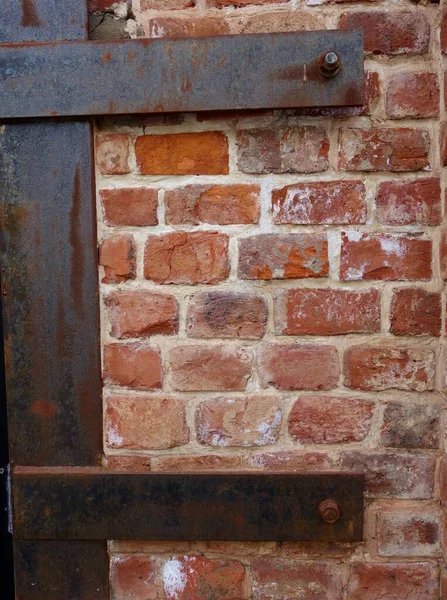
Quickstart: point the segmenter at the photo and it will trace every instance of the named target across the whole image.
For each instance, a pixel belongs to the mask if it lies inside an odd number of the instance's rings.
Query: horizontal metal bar
[[[91,469],[22,469],[14,473],[13,491],[14,533],[18,539],[73,539],[88,540],[111,539],[175,540],[296,541],[361,541],[363,520],[363,476],[347,474],[249,474],[239,473],[173,474],[157,473],[143,474],[110,472]],[[339,507],[340,517],[332,523],[325,521],[321,514],[321,503],[329,499]]]
[[[363,37],[361,32],[333,31],[306,32],[182,39],[133,40],[109,42],[79,42],[0,45],[0,119],[42,117],[243,109],[345,106],[360,105],[363,100]],[[334,77],[321,75],[322,61],[327,51],[336,51],[342,67]]]

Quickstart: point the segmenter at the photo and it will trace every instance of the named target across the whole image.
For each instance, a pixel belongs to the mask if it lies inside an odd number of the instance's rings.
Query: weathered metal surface
[[[1,0],[0,33],[0,43],[13,42],[30,42],[56,40],[67,40],[86,39],[88,30],[87,26],[88,16],[86,0],[65,1],[57,0]]]
[[[363,476],[347,474],[210,474],[136,474],[96,471],[91,469],[63,470],[22,469],[14,474],[13,497],[15,534],[20,539],[137,539],[152,540],[323,541],[337,541],[352,542],[362,540],[363,509]],[[339,504],[340,518],[331,523],[326,522],[319,513],[319,505],[328,498]]]
[[[108,575],[109,568],[106,543],[101,542],[81,541],[18,541],[15,545],[15,563],[17,591],[15,600],[109,600]]]
[[[66,123],[49,121],[45,123],[4,125],[0,130],[0,256],[2,279],[5,356],[11,460],[14,464],[31,465],[93,465],[98,463],[102,448],[102,420],[99,343],[99,317],[95,201],[92,167],[92,144],[91,127],[88,122]]]
[[[0,118],[43,117],[239,109],[345,106],[361,105],[363,101],[363,35],[359,32],[333,31],[307,32],[214,37],[210,38],[136,40],[109,42],[76,42],[53,44],[0,46]],[[340,71],[333,77],[323,76],[320,65],[329,50],[336,52],[340,59]]]

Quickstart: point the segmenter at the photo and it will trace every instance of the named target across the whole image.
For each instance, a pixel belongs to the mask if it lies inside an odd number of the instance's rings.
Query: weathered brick
[[[327,561],[309,561],[274,559],[265,559],[261,558],[252,562],[251,569],[253,581],[253,600],[290,600],[298,597],[302,600],[341,600],[343,596],[343,569],[338,563]]]
[[[447,229],[443,229],[441,232],[441,237],[439,249],[440,273],[441,277],[444,281],[447,280]]]
[[[139,472],[151,470],[151,458],[146,455],[132,454],[128,455],[105,455],[104,459],[106,468],[111,470],[126,471],[130,472],[135,471]]]
[[[423,178],[414,180],[400,180],[383,182],[379,185],[377,197],[377,217],[380,222],[389,225],[410,225],[414,224],[429,225],[439,225],[441,220],[441,191],[439,178]]]
[[[151,467],[153,471],[173,472],[191,472],[215,470],[230,469],[236,469],[241,467],[241,457],[237,455],[206,455],[208,454],[186,455],[182,454],[180,455],[166,455],[154,457],[151,462]]]
[[[440,405],[424,403],[402,402],[390,402],[386,402],[381,430],[381,444],[385,447],[439,449],[440,437]]]
[[[164,200],[166,208],[166,222],[173,225],[196,225],[203,223],[223,225],[238,224],[253,224],[258,222],[260,213],[259,200],[260,187],[256,185],[218,185],[214,186],[198,185],[189,185],[184,188],[166,191]]]
[[[347,30],[363,30],[365,52],[369,54],[407,55],[427,53],[429,49],[430,28],[427,18],[419,11],[363,11],[346,13],[341,16],[339,24],[340,28]]]
[[[241,279],[259,279],[263,280],[278,279],[296,279],[314,277],[327,277],[329,268],[328,261],[328,247],[326,237],[322,235],[300,234],[262,234],[239,239],[239,251],[238,274]]]
[[[120,175],[130,173],[129,161],[130,145],[128,134],[102,133],[96,136],[96,159],[97,165],[101,173],[105,175]]]
[[[157,579],[157,567],[155,561],[146,556],[138,555],[112,555],[110,559],[110,581],[113,600],[162,600],[162,591]]]
[[[145,248],[144,271],[145,278],[160,284],[188,284],[193,285],[198,283],[215,284],[227,278],[229,273],[228,250],[228,236],[217,232],[201,232],[178,232],[148,237]]]
[[[178,308],[174,296],[143,291],[117,291],[106,296],[105,301],[111,325],[111,336],[118,338],[136,338],[159,334],[171,335],[178,332]]]
[[[285,0],[207,0],[207,6],[216,6],[220,8],[228,6],[234,6],[238,7],[256,5],[264,5],[281,3]]]
[[[300,472],[308,471],[313,472],[317,470],[326,470],[331,467],[331,461],[327,454],[320,452],[306,452],[294,450],[292,451],[266,452],[253,454],[250,459],[250,466],[254,468],[261,468],[267,470],[297,471]]]
[[[131,279],[135,279],[136,265],[135,247],[133,235],[113,235],[102,242],[100,247],[99,260],[100,265],[104,267],[104,276],[101,282],[112,284],[119,283]]]
[[[374,402],[357,398],[316,395],[299,397],[295,402],[289,415],[289,432],[292,437],[301,443],[331,444],[362,441],[369,432],[374,408]]]
[[[265,33],[307,31],[325,28],[325,16],[312,11],[296,10],[291,10],[274,10],[254,12],[252,11],[233,11],[227,15],[226,21],[232,34]]]
[[[439,115],[440,99],[440,93],[438,79],[436,73],[427,73],[401,72],[393,75],[389,80],[386,98],[386,111],[389,118],[413,118],[417,117],[424,118],[435,117]]]
[[[437,509],[426,507],[420,507],[418,503],[407,504],[397,503],[378,511],[377,517],[377,533],[378,555],[386,557],[433,557],[439,555],[440,545],[440,533],[439,513]]]
[[[399,172],[425,170],[430,170],[430,165],[428,155],[430,147],[430,135],[428,130],[408,128],[378,128],[364,129],[362,128],[340,128],[339,139],[339,168],[348,171],[380,171]]]
[[[237,135],[238,159],[238,168],[245,173],[313,173],[327,170],[329,164],[328,160],[329,142],[327,132],[323,127],[307,126],[296,126],[285,129],[251,129],[239,131]]]
[[[149,20],[148,27],[148,34],[150,38],[159,38],[166,37],[173,38],[196,37],[206,37],[220,35],[225,35],[230,33],[230,28],[228,22],[219,16],[193,17],[163,17],[157,16]]]
[[[135,396],[115,395],[107,398],[107,404],[105,422],[106,437],[108,447],[117,449],[158,450],[172,448],[188,443],[189,439],[189,431],[186,425],[184,404],[181,400],[170,398],[163,398],[151,396]]]
[[[328,390],[337,386],[339,375],[339,364],[337,352],[335,346],[301,344],[297,345],[293,344],[268,343],[263,345],[259,348],[258,363],[261,385],[265,388],[272,386],[281,390]]]
[[[224,133],[217,131],[207,132],[172,134],[148,135],[137,137],[135,149],[138,167],[141,174],[148,175],[176,175],[227,174],[229,169],[228,142]]]
[[[142,11],[147,10],[177,10],[189,8],[196,6],[196,0],[140,0],[140,8]]]
[[[441,332],[441,322],[442,318],[441,301],[441,297],[440,293],[428,292],[422,289],[414,288],[402,288],[394,291],[390,311],[390,331],[396,335],[426,335],[439,336]]]
[[[413,562],[407,563],[361,563],[357,562],[352,565],[348,594],[349,600],[397,600],[438,600],[438,567],[432,563],[417,563]]]
[[[163,373],[159,351],[151,347],[136,343],[132,344],[109,344],[104,347],[104,381],[106,384],[117,385],[138,389],[159,389],[162,387]]]
[[[279,436],[282,419],[282,411],[276,398],[271,396],[249,396],[242,398],[220,398],[207,400],[201,403],[196,414],[196,422],[197,438],[200,443],[218,447],[245,446],[261,446],[274,444]]]
[[[432,240],[414,238],[399,234],[375,233],[371,234],[352,231],[352,232],[342,233],[342,239],[340,263],[340,279],[345,280],[394,280],[398,281],[411,280],[430,280],[432,275],[431,261],[432,257]]]
[[[435,473],[435,457],[425,454],[417,454],[397,453],[393,451],[386,453],[371,451],[366,452],[356,451],[342,453],[340,463],[343,469],[352,472],[361,472],[365,474],[366,493],[368,497],[412,499],[428,499],[433,497]]]
[[[162,571],[164,592],[167,600],[207,600],[214,598],[221,600],[238,600],[244,598],[245,566],[240,562],[235,560],[221,559],[211,559],[201,556],[184,556],[178,558],[174,557],[164,562]]]
[[[366,222],[366,194],[365,185],[360,181],[332,181],[328,182],[317,182],[303,183],[287,186],[279,190],[274,190],[272,196],[273,219],[276,224],[358,224]]]
[[[124,189],[109,189],[100,191],[100,196],[104,212],[104,217],[107,224],[111,226],[153,226],[158,224],[157,210],[158,198],[158,193],[156,189],[140,188],[126,188]]]
[[[376,289],[356,291],[336,289],[325,289],[301,288],[292,290],[280,290],[276,292],[274,298],[275,330],[278,335],[335,335],[351,333],[372,332],[380,331],[380,293]]]
[[[391,347],[378,347],[366,346],[353,346],[347,349],[344,356],[344,365],[345,385],[351,388],[372,391],[391,389],[421,391],[432,390],[434,386],[435,374],[435,362],[433,350],[416,347],[407,348]]]
[[[199,338],[237,338],[256,339],[264,336],[267,319],[267,307],[265,299],[261,296],[249,293],[222,291],[201,292],[194,296],[188,306],[186,325],[186,329],[188,336]]]
[[[251,371],[252,361],[250,353],[246,348],[220,345],[179,345],[171,350],[169,354],[169,362],[171,370],[171,383],[175,390],[182,391],[211,391],[226,390],[241,391],[245,390]]]
[[[447,52],[447,10],[444,8],[442,15],[440,33],[440,43],[442,52],[445,53]]]

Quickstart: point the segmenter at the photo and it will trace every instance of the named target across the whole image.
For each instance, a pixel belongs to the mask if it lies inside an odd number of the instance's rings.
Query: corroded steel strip
[[[16,537],[26,539],[141,539],[146,540],[333,541],[354,542],[362,540],[363,511],[363,476],[348,474],[271,474],[222,473],[192,474],[129,474],[88,469],[62,470],[20,469],[13,477],[13,500]],[[333,522],[325,522],[323,501],[329,499],[338,506],[341,516]]]
[[[363,100],[363,38],[360,32],[333,31],[306,32],[182,39],[131,40],[111,42],[75,42],[26,45],[0,45],[0,118],[45,117],[242,109],[345,106],[361,105]],[[322,75],[322,61],[327,51],[337,51],[342,67],[334,77]]]

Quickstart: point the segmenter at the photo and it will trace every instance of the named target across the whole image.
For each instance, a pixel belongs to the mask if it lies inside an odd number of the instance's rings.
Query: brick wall
[[[363,470],[367,479],[366,538],[363,545],[111,542],[114,600],[296,600],[434,600],[442,595],[442,500],[447,500],[446,462],[443,468],[446,302],[442,280],[447,278],[447,230],[444,226],[446,142],[443,48],[447,49],[447,26],[441,30],[442,8],[438,4],[387,0],[364,2],[239,0],[134,0],[131,34],[143,30],[148,37],[204,35],[320,29],[362,29],[365,33],[365,105],[361,108],[154,116],[98,122],[96,135],[105,419],[105,451],[109,467],[158,471],[239,470]]]

